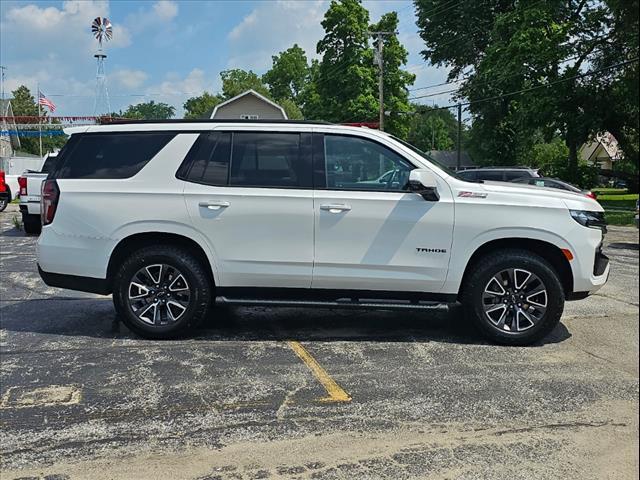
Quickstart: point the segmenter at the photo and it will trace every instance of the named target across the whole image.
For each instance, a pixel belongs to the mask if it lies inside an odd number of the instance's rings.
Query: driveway
[[[276,308],[224,308],[188,339],[177,341],[150,341],[139,339],[116,320],[110,298],[49,288],[38,277],[35,261],[35,237],[26,236],[11,223],[18,210],[13,205],[0,215],[0,402],[2,479],[28,478],[67,479],[252,479],[256,478],[379,479],[433,478],[438,479],[635,479],[638,475],[638,232],[632,228],[613,227],[607,237],[606,252],[613,260],[610,281],[596,296],[568,304],[561,323],[543,344],[526,348],[490,346],[463,322],[459,308],[437,308],[425,313]]]

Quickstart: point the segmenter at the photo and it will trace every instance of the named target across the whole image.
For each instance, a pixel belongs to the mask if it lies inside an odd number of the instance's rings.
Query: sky
[[[271,57],[297,43],[305,50],[309,58],[317,57],[315,44],[324,34],[321,24],[329,0],[195,1],[150,0],[144,1],[110,0],[29,1],[1,0],[0,5],[0,65],[5,67],[4,87],[5,95],[23,83],[35,94],[37,87],[57,105],[55,115],[92,115],[94,110],[97,43],[91,34],[90,25],[95,16],[107,17],[113,23],[113,38],[106,46],[106,75],[112,111],[124,110],[128,105],[151,100],[176,106],[176,117],[182,117],[184,100],[207,91],[215,93],[221,89],[220,71],[232,68],[240,68],[262,74],[271,67]],[[386,12],[396,10],[400,16],[399,38],[410,53],[406,68],[417,76],[413,89],[446,81],[447,70],[429,65],[419,54],[424,45],[417,33],[413,3],[407,0],[364,0],[364,4],[370,13],[370,21],[375,22]],[[449,104],[451,98],[447,94],[420,100],[425,103]],[[414,92],[420,94],[438,92],[436,88]]]

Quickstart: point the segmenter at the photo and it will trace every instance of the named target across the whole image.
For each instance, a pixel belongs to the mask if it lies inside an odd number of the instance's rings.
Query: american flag
[[[52,113],[55,111],[56,107],[54,103],[43,95],[42,92],[38,92],[39,95],[38,104],[49,108],[50,112]]]

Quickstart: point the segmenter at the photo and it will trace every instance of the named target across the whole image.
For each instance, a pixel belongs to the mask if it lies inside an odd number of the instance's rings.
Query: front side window
[[[131,177],[136,174],[174,137],[175,133],[165,132],[112,133],[96,134],[79,134],[64,152],[60,152],[57,164],[56,178],[80,179],[84,178],[101,179],[122,179]]]
[[[231,168],[229,186],[245,186],[279,188],[310,188],[312,184],[311,155],[301,142],[301,134],[297,133],[262,132],[234,132],[233,141]]]
[[[406,160],[391,150],[375,142],[360,137],[324,134],[324,150],[326,181],[327,189],[346,190],[406,191],[409,178],[409,173],[414,167]]]

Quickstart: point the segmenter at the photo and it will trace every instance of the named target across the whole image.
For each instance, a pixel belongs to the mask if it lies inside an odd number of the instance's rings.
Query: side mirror
[[[424,169],[415,169],[410,171],[409,180],[409,190],[418,194],[428,201],[439,201],[440,198],[437,189],[437,183],[435,175],[430,170]]]

